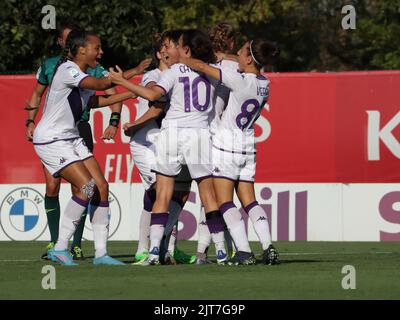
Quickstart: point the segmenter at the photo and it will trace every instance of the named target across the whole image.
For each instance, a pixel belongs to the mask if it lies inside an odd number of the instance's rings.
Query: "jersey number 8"
[[[258,118],[261,112],[262,108],[264,104],[260,105],[257,99],[249,99],[244,102],[241,107],[241,111],[242,111],[236,118],[236,123],[238,127],[242,130],[252,127],[254,123]]]

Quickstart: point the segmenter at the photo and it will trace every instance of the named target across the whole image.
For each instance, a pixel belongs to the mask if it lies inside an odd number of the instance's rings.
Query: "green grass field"
[[[204,266],[188,265],[143,267],[130,265],[117,267],[97,266],[92,265],[93,246],[92,242],[84,242],[83,251],[89,257],[77,267],[68,267],[56,266],[56,290],[44,290],[41,286],[42,279],[45,275],[41,273],[42,267],[51,262],[42,262],[39,258],[46,244],[42,242],[0,242],[0,299],[183,299],[203,299],[212,300],[235,299],[400,299],[400,245],[396,243],[288,242],[276,242],[281,255],[281,264],[274,266],[257,265],[253,266],[224,266],[212,265]],[[131,262],[136,242],[115,242],[109,242],[109,253],[125,262]],[[344,265],[353,265],[356,270],[356,290],[344,290],[341,285],[344,275],[341,271]],[[180,241],[179,247],[189,253],[195,252],[196,242]],[[255,253],[261,253],[258,244],[252,243]]]

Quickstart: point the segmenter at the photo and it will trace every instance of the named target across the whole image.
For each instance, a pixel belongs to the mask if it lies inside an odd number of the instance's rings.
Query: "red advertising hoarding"
[[[400,71],[379,71],[371,72],[267,74],[271,80],[269,110],[265,109],[256,125],[256,131],[259,141],[257,145],[257,182],[326,182],[359,183],[400,182],[400,78]],[[36,81],[34,75],[0,76],[1,105],[3,118],[0,139],[0,184],[25,183],[44,183],[40,161],[34,151],[32,144],[25,139],[25,101],[29,99]],[[105,142],[100,137],[108,122],[110,110],[102,110],[93,112],[92,118],[95,142],[95,155],[105,172],[109,182],[140,182],[137,170],[131,162],[128,140],[119,130],[114,142]],[[134,120],[136,113],[135,100],[125,101],[121,122]]]

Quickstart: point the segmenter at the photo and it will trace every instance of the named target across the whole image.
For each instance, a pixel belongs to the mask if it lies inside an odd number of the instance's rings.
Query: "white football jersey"
[[[227,104],[229,99],[230,89],[226,87],[223,83],[218,83],[215,93],[213,102],[214,106],[213,110],[211,111],[209,115],[210,131],[212,135],[214,135],[222,114]],[[223,68],[238,72],[238,62],[230,60],[221,60],[212,66],[219,68],[219,69]]]
[[[146,125],[146,126],[141,129],[131,138],[131,143],[133,141],[142,145],[149,146],[153,144],[148,140],[154,140],[148,135],[156,135],[159,131],[159,127],[157,124],[156,120],[150,120]],[[161,74],[161,70],[157,68],[148,72],[143,75],[140,85],[144,87],[151,82],[157,83],[159,79]],[[138,97],[136,120],[145,114],[149,109],[149,101],[141,97]]]
[[[208,118],[213,106],[213,99],[217,82],[192,70],[184,64],[177,63],[162,73],[157,85],[164,89],[165,93],[170,93],[170,105],[162,124],[162,128],[172,127],[189,128],[209,128]]]
[[[161,73],[162,73],[160,69],[156,68],[144,74],[140,83],[141,86],[145,87],[148,83],[153,82],[157,83],[160,77]],[[149,101],[141,97],[138,97],[137,111],[136,118],[137,119],[147,112],[149,108],[149,104],[148,106]]]
[[[269,96],[269,80],[265,77],[261,75],[258,76],[251,73],[245,73],[241,74],[226,68],[221,68],[221,82],[231,90],[227,107],[223,113],[217,128],[217,132],[214,136],[213,143],[217,148],[230,151],[247,152],[255,152],[254,130],[253,125],[258,118]]]
[[[83,89],[78,86],[82,80],[88,76],[85,72],[83,72],[75,62],[69,60],[59,66],[52,83],[47,98],[42,117],[37,126],[34,132],[33,139],[33,144],[45,144],[60,140],[79,138],[79,133],[77,128],[77,124],[80,119],[85,108],[91,96],[95,94],[94,90]]]

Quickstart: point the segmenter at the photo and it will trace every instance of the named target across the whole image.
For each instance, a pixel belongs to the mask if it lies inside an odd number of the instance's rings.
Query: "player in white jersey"
[[[235,46],[235,30],[229,23],[219,23],[211,29],[209,33],[215,55],[216,55],[217,59],[215,66],[219,68],[228,68],[237,71],[238,65],[236,57],[230,54]],[[221,83],[218,83],[214,97],[213,102],[214,107],[210,113],[209,118],[211,138],[214,136],[216,128],[220,120],[222,113],[226,106],[229,98],[229,89]],[[208,248],[211,242],[211,235],[208,229],[203,206],[201,206],[200,219],[198,226],[197,264],[211,263],[207,256]],[[235,251],[233,242],[230,236],[229,231],[225,231],[225,239],[226,239],[229,256],[233,256]],[[217,257],[220,254],[217,249]]]
[[[243,220],[239,211],[233,202],[233,193],[235,189],[242,206],[249,215],[263,248],[263,264],[274,264],[278,262],[278,252],[272,245],[267,216],[265,212],[255,199],[254,184],[256,151],[253,126],[269,97],[269,80],[260,73],[261,68],[270,62],[272,57],[279,55],[279,50],[273,43],[258,39],[253,41],[246,42],[238,52],[239,71],[243,74],[224,68],[218,69],[198,60],[182,56],[180,60],[191,68],[214,78],[220,81],[231,90],[227,107],[223,113],[215,135],[213,139],[213,175],[218,204],[238,251],[231,264],[255,264],[256,260],[250,248]]]
[[[150,170],[156,161],[155,150],[155,142],[160,132],[159,125],[159,118],[163,115],[166,101],[165,96],[154,104],[143,98],[139,97],[138,99],[136,120],[134,123],[126,123],[124,126],[128,135],[132,134],[130,142],[130,148],[133,160],[138,168],[145,190],[143,205],[143,210],[140,217],[139,240],[137,251],[135,255],[135,265],[140,265],[144,263],[148,255],[150,245],[149,241],[151,212],[155,197],[155,190],[156,174]],[[170,214],[166,228],[162,248],[160,248],[162,257],[161,261],[171,264],[180,263],[193,263],[195,260],[195,256],[187,255],[176,247],[177,231],[177,227],[179,215],[190,193],[191,179],[186,167],[175,180],[174,195],[169,207]],[[151,87],[155,85],[159,79],[162,72],[168,68],[168,63],[166,60],[166,56],[161,53],[162,49],[163,38],[168,36],[170,32],[162,36],[156,35],[153,47],[153,53],[155,60],[160,62],[157,68],[144,74],[140,85],[146,87]],[[142,122],[140,127],[134,130],[136,121],[141,121],[142,116],[151,109],[154,113],[154,117]]]
[[[206,77],[192,70],[183,64],[175,64],[161,74],[161,78],[153,88],[146,88],[127,82],[111,71],[111,77],[115,83],[122,85],[136,94],[153,102],[165,94],[170,93],[170,106],[162,123],[161,132],[156,144],[157,162],[154,170],[156,174],[156,200],[152,210],[151,227],[151,250],[148,264],[158,264],[159,256],[159,247],[161,239],[168,217],[168,206],[172,196],[174,185],[174,177],[180,173],[183,164],[187,164],[191,177],[198,182],[200,197],[205,208],[207,219],[207,223],[215,243],[225,252],[224,239],[223,233],[225,226],[217,205],[211,177],[211,147],[208,120],[208,114],[212,106],[212,100],[215,89],[215,85]],[[179,49],[197,58],[201,58],[208,62],[214,62],[215,58],[209,38],[203,33],[198,30],[185,30],[179,40]]]
[[[72,198],[67,205],[60,228],[58,240],[54,248],[48,251],[48,258],[63,265],[75,265],[67,249],[69,240],[74,232],[85,209],[91,204],[90,211],[96,252],[93,264],[99,264],[118,265],[122,263],[108,256],[106,246],[108,235],[109,218],[108,185],[97,162],[79,135],[77,125],[86,106],[93,107],[106,106],[135,96],[128,92],[107,96],[95,96],[95,90],[104,90],[112,86],[111,81],[107,78],[98,79],[90,76],[85,73],[88,67],[95,68],[97,63],[96,58],[102,53],[100,40],[94,33],[89,33],[81,29],[74,29],[68,35],[63,56],[56,66],[49,90],[43,115],[33,134],[33,143],[37,154],[48,171],[55,177],[60,176],[69,182],[74,186]]]

